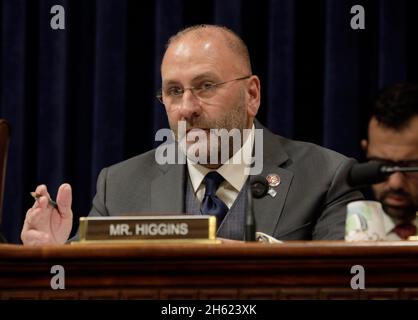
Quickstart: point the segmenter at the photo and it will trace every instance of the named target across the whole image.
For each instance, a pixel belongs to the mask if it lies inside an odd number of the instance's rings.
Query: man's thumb
[[[71,211],[72,199],[72,190],[70,184],[65,183],[60,186],[57,195],[57,203],[59,211],[63,214],[67,214]]]

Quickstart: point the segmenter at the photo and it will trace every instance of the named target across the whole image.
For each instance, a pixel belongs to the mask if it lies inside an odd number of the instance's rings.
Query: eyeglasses
[[[226,81],[218,83],[213,83],[209,81],[205,81],[201,84],[197,86],[186,88],[181,88],[176,86],[163,89],[158,91],[156,97],[162,104],[166,105],[170,105],[179,103],[182,99],[183,95],[186,90],[190,90],[193,95],[199,99],[203,101],[213,98],[216,94],[219,87],[225,84],[235,81],[243,80],[247,79],[251,77],[251,75],[246,75],[248,76],[241,77]]]

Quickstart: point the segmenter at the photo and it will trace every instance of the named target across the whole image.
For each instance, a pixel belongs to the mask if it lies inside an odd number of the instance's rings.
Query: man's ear
[[[260,104],[260,81],[258,77],[254,75],[247,81],[249,81],[248,85],[246,89],[246,92],[248,104],[247,110],[250,117],[253,118],[255,117],[258,111]]]
[[[367,152],[368,145],[368,141],[366,139],[362,139],[360,143],[361,147],[364,152]]]

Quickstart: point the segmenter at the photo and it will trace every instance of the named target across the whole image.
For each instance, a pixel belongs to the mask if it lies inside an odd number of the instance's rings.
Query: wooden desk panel
[[[335,241],[316,241],[304,242],[296,241],[283,244],[240,243],[229,242],[222,244],[152,244],[72,245],[37,247],[30,247],[14,245],[0,245],[0,299],[228,299],[418,299],[418,241],[350,243]],[[52,290],[49,284],[53,275],[49,272],[53,265],[62,265],[65,269],[65,290]],[[354,275],[350,273],[352,265],[362,265],[365,270],[366,290],[353,290],[349,284]]]

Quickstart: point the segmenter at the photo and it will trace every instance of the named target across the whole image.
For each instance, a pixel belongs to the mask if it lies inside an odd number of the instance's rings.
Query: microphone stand
[[[257,176],[250,180],[252,180],[247,188],[247,205],[245,215],[245,230],[244,241],[255,241],[256,224],[253,207],[253,197],[257,199],[264,197],[268,191],[268,185],[265,177]]]
[[[255,219],[253,209],[253,203],[251,185],[247,187],[247,200],[248,198],[247,205],[245,219],[245,241],[249,242],[250,241],[255,241],[255,236],[256,230]]]
[[[398,165],[390,166],[375,160],[364,163],[358,164],[353,165],[348,175],[347,181],[350,186],[355,187],[361,187],[368,186],[372,184],[380,183],[384,181],[392,174],[398,172],[406,173],[413,172],[418,172],[418,166],[410,167],[403,167]]]
[[[396,166],[392,167],[386,166],[382,166],[381,170],[385,173],[390,174],[397,172],[418,172],[418,167],[402,167]]]

